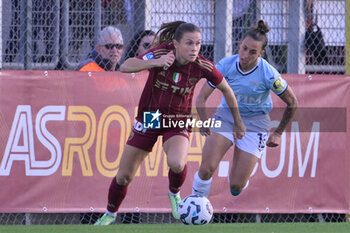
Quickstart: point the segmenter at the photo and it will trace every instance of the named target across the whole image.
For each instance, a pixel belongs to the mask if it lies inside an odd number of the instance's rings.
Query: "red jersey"
[[[137,118],[138,121],[143,122],[143,111],[155,111],[159,110],[160,113],[168,115],[191,115],[192,99],[195,86],[201,78],[205,78],[216,86],[222,81],[223,77],[221,73],[216,69],[213,63],[206,59],[201,55],[199,55],[195,61],[182,66],[178,66],[175,61],[172,66],[165,70],[163,67],[157,67],[149,70],[149,75],[139,102]],[[137,58],[146,60],[149,59],[156,59],[163,55],[164,55],[175,49],[174,45],[164,44],[150,50],[144,55],[137,56]]]

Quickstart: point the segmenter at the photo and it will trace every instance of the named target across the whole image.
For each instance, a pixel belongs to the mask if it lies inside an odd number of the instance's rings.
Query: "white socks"
[[[198,170],[195,174],[193,182],[192,193],[193,194],[198,194],[207,197],[209,196],[212,179],[211,177],[209,180],[203,180],[199,177],[198,172]]]

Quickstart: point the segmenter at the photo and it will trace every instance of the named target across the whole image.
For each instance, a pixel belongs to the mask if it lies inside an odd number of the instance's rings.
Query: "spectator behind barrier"
[[[150,49],[153,42],[156,33],[151,30],[143,30],[138,32],[134,35],[127,48],[125,51],[125,57],[124,61],[131,57],[135,57],[137,56],[145,53]]]
[[[79,64],[77,70],[82,71],[115,71],[119,69],[119,65],[118,63],[121,59],[123,51],[124,51],[123,38],[120,30],[112,26],[108,26],[102,30],[99,34],[97,44],[94,50],[90,52],[86,60]]]

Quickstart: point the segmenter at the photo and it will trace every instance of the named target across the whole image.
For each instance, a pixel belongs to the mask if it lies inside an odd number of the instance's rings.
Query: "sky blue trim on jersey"
[[[287,82],[283,79],[278,71],[264,59],[260,57],[258,59],[257,65],[248,72],[242,72],[239,67],[239,54],[222,59],[216,66],[216,67],[222,74],[233,91],[238,103],[240,114],[244,117],[250,117],[263,114],[267,114],[272,110],[273,105],[270,93],[273,91],[276,95],[280,95],[286,90],[288,86]],[[223,96],[220,107],[229,108],[225,99]]]

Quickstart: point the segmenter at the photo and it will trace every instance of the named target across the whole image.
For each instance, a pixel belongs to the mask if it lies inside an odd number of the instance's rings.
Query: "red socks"
[[[117,212],[119,208],[127,193],[127,189],[128,185],[122,186],[124,185],[120,185],[116,182],[116,178],[114,177],[109,187],[108,200],[107,210],[112,213],[113,213]],[[187,165],[185,165],[184,170],[179,173],[174,173],[170,168],[168,176],[169,180],[169,188],[171,192],[175,194],[179,192],[180,188],[184,182],[186,177],[187,171]]]
[[[184,170],[179,173],[174,173],[170,168],[169,171],[168,175],[169,181],[169,190],[173,193],[175,194],[179,192],[181,187],[185,180],[187,172],[187,165],[185,165]]]
[[[126,195],[128,185],[123,186],[118,184],[116,181],[116,178],[114,177],[110,185],[109,190],[108,197],[108,201],[107,210],[112,213],[116,212],[119,208]]]

